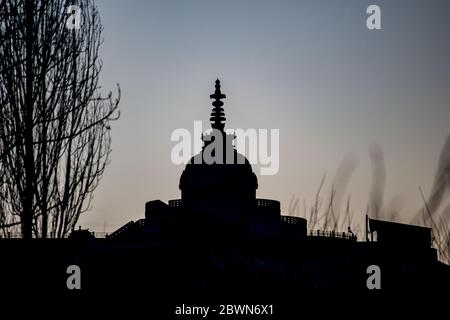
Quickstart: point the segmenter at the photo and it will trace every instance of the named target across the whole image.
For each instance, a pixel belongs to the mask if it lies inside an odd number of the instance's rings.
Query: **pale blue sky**
[[[316,189],[324,172],[330,177],[326,186],[328,192],[330,180],[343,157],[350,152],[360,160],[345,194],[351,193],[356,219],[362,217],[367,203],[371,180],[369,146],[377,142],[384,150],[387,172],[386,203],[395,195],[402,196],[406,204],[399,217],[406,222],[420,206],[419,184],[428,192],[431,185],[440,149],[450,131],[450,1],[418,1],[213,1],[129,1],[97,0],[104,27],[105,42],[101,48],[103,64],[102,85],[105,90],[120,82],[122,92],[121,119],[112,125],[113,147],[112,160],[95,195],[92,211],[81,218],[80,224],[102,232],[104,221],[108,232],[128,221],[143,218],[145,201],[156,199],[167,200],[179,197],[178,180],[184,167],[171,164],[170,152],[174,144],[170,139],[171,132],[178,127],[193,130],[193,120],[208,120],[211,107],[209,97],[217,76],[222,80],[228,128],[276,128],[280,130],[280,172],[274,176],[259,176],[258,197],[279,199],[285,212],[293,194],[312,205]],[[382,14],[382,31],[369,31],[366,27],[366,9],[369,4],[379,4]]]

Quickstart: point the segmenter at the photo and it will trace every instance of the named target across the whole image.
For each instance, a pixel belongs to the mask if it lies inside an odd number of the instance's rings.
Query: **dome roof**
[[[182,198],[184,203],[202,202],[206,199],[213,200],[252,200],[256,199],[257,179],[248,160],[242,155],[237,152],[232,144],[233,135],[228,134],[224,132],[225,120],[225,115],[222,107],[224,103],[220,100],[226,97],[221,93],[219,80],[216,80],[215,93],[209,97],[216,100],[212,103],[214,107],[210,117],[212,129],[218,132],[224,142],[224,156],[218,161],[208,163],[206,156],[211,152],[208,147],[214,140],[206,140],[204,135],[205,145],[200,153],[191,158],[181,176],[179,187],[182,193]],[[228,150],[233,156],[227,164],[226,157]]]
[[[203,151],[191,158],[180,178],[180,190],[186,190],[186,188],[222,188],[226,187],[233,188],[248,188],[257,189],[257,179],[247,158],[233,149],[235,163],[218,163],[208,164],[203,161]]]

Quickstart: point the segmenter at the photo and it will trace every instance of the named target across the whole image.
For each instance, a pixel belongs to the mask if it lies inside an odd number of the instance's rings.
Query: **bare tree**
[[[97,53],[102,42],[102,27],[98,11],[93,0],[68,1],[64,0],[43,1],[37,0],[0,0],[0,236],[19,234],[24,238],[41,237],[65,237],[74,227],[81,214],[89,209],[93,193],[108,163],[111,150],[110,122],[119,118],[118,106],[120,97],[120,87],[117,99],[113,99],[111,92],[104,98],[101,94],[98,82],[102,65]],[[74,19],[79,19],[76,24],[69,24]]]

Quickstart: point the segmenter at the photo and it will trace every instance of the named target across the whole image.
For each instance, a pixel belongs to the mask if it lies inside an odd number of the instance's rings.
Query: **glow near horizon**
[[[331,3],[327,1],[274,1],[269,3],[260,1],[127,1],[97,1],[104,26],[104,43],[100,50],[103,62],[102,85],[105,91],[120,83],[122,92],[121,108],[122,118],[112,126],[113,146],[112,160],[95,194],[93,209],[80,219],[80,224],[101,232],[105,223],[107,231],[112,231],[128,221],[143,218],[145,201],[156,199],[165,201],[179,197],[178,182],[183,166],[174,166],[169,159],[174,143],[170,141],[171,132],[178,128],[186,128],[192,132],[194,119],[208,123],[215,78],[221,78],[228,128],[280,128],[280,170],[276,176],[258,176],[258,197],[280,200],[285,214],[293,194],[300,198],[300,213],[303,199],[311,206],[322,175],[326,172],[328,177],[322,197],[326,203],[333,176],[342,159],[350,153],[360,160],[345,192],[352,195],[352,207],[355,223],[359,223],[366,209],[371,181],[369,146],[377,142],[384,150],[387,172],[385,204],[398,194],[406,203],[398,218],[406,223],[421,206],[418,186],[429,192],[437,164],[439,152],[450,130],[450,22],[446,17],[450,4],[445,1],[351,1]],[[365,10],[369,4],[379,4],[382,11],[382,31],[368,31],[365,26]]]

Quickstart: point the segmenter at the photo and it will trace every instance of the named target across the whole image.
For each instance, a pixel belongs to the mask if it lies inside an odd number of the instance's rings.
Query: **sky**
[[[202,120],[206,128],[211,110],[210,94],[214,91],[214,79],[220,78],[225,98],[226,128],[279,129],[280,139],[279,159],[280,167],[276,175],[260,176],[258,166],[253,166],[259,182],[257,197],[280,200],[283,214],[288,214],[290,200],[298,198],[301,208],[313,206],[316,191],[324,174],[326,178],[322,197],[325,204],[336,171],[344,159],[351,159],[357,165],[343,194],[350,195],[355,224],[361,224],[367,207],[372,180],[372,171],[369,153],[371,146],[378,145],[383,151],[386,169],[385,203],[393,202],[403,204],[396,220],[407,223],[423,204],[417,187],[422,187],[426,195],[430,192],[440,151],[450,133],[450,2],[445,0],[419,1],[287,1],[256,1],[248,0],[226,1],[205,0],[177,1],[140,1],[96,0],[104,28],[104,42],[100,50],[103,66],[101,81],[103,92],[115,91],[117,82],[121,89],[121,118],[112,124],[112,148],[111,161],[95,194],[91,210],[80,218],[79,224],[92,230],[111,232],[127,222],[143,218],[145,202],[156,199],[165,201],[181,197],[177,184],[184,166],[172,164],[170,156],[175,143],[170,139],[172,131],[183,127],[192,132],[195,120]],[[366,9],[373,3],[381,8],[381,30],[368,30]]]

